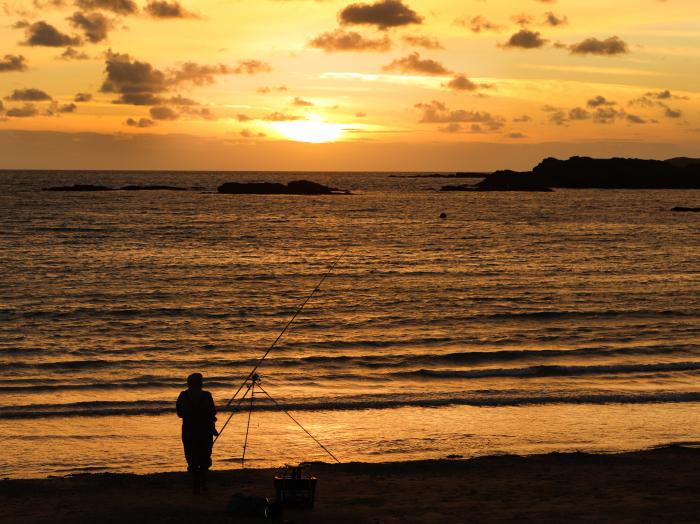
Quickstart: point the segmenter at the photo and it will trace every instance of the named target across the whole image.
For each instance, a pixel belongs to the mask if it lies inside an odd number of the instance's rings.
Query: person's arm
[[[176,404],[176,409],[178,417],[184,418],[188,410],[186,404],[186,400],[184,397],[184,392],[181,392],[178,397]]]
[[[208,395],[208,408],[210,413],[211,419],[212,432],[214,436],[218,436],[218,432],[216,429],[216,421],[217,421],[215,404],[213,400],[213,397],[210,392]]]

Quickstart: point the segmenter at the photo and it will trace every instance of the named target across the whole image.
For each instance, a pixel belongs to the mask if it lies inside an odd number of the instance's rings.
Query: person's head
[[[197,390],[201,390],[203,386],[203,377],[201,373],[193,373],[187,377],[187,382],[188,388]]]

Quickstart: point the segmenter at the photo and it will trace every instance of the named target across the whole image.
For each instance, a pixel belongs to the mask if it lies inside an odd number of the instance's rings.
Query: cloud
[[[149,111],[150,115],[153,120],[167,120],[171,121],[179,118],[179,114],[171,108],[167,106],[154,106],[156,107],[151,107]]]
[[[340,23],[344,25],[374,25],[383,30],[390,28],[422,23],[423,18],[400,0],[380,0],[372,4],[365,4],[359,3],[351,4],[344,8],[339,14]]]
[[[523,13],[521,14],[512,16],[511,18],[516,24],[521,26],[522,27],[532,24],[533,20],[533,16]]]
[[[9,117],[21,118],[25,118],[37,116],[40,113],[34,104],[28,103],[21,107],[10,108],[6,111],[5,115]]]
[[[332,32],[322,33],[309,42],[309,46],[324,50],[325,52],[344,51],[387,51],[392,47],[392,43],[389,38],[385,35],[381,38],[369,38],[353,31],[348,32],[341,29],[337,29]]]
[[[183,83],[191,83],[197,85],[204,85],[213,84],[217,75],[236,74],[263,72],[270,70],[270,66],[263,62],[252,60],[239,62],[238,67],[231,67],[223,64],[205,65],[189,62],[185,63],[177,69],[172,69],[164,72],[153,67],[150,63],[134,60],[127,54],[114,53],[110,51],[107,55],[105,65],[106,77],[100,89],[103,93],[117,93],[120,97],[114,103],[138,105],[158,105],[162,103],[162,94]]]
[[[618,110],[612,107],[599,107],[593,114],[593,119],[594,123],[601,124],[610,124],[617,120],[625,117],[625,112],[622,110]]]
[[[451,72],[440,63],[431,59],[421,59],[419,53],[414,52],[404,57],[393,61],[382,68],[385,71],[399,71],[405,73],[418,73],[430,75],[445,75]]]
[[[165,73],[156,69],[149,63],[131,59],[128,54],[123,54],[108,52],[105,67],[106,77],[99,91],[106,93],[116,93],[121,96],[114,102],[137,105],[154,105],[159,103],[160,99],[157,95],[167,90],[171,83]]]
[[[72,47],[69,47],[64,50],[64,52],[57,57],[62,60],[86,60],[90,58],[85,52],[81,52],[77,50]]]
[[[260,132],[254,132],[247,129],[240,131],[240,135],[246,138],[263,137],[267,136],[265,135],[267,134]]]
[[[43,21],[39,21],[27,26],[25,33],[26,40],[21,44],[31,46],[60,47],[83,44],[79,36],[70,36],[61,32],[51,25]]]
[[[240,122],[245,122],[253,120],[253,118],[247,115],[243,114],[237,114],[236,116],[236,120],[237,120]]]
[[[293,107],[294,106],[301,107],[307,107],[314,106],[314,104],[313,103],[306,100],[304,100],[298,97],[295,97],[292,102]]]
[[[540,48],[547,44],[548,40],[543,38],[539,32],[533,31],[527,29],[523,29],[512,35],[506,43],[501,45],[501,47],[508,48],[514,48],[531,49]]]
[[[636,124],[644,124],[648,123],[648,121],[639,116],[631,114],[627,114],[626,116],[626,120],[631,123]]]
[[[576,107],[569,111],[569,116],[568,114],[570,120],[588,120],[591,116],[590,112],[580,107]]]
[[[263,94],[267,94],[273,91],[285,92],[289,90],[288,89],[286,85],[282,85],[274,87],[262,86],[257,89],[256,90],[257,93]]]
[[[506,138],[515,139],[520,139],[527,138],[527,135],[524,134],[520,132],[511,132],[506,135],[505,134]]]
[[[72,113],[76,111],[78,106],[74,103],[68,103],[70,104],[65,104],[59,107],[58,110],[59,113]]]
[[[661,104],[664,109],[664,115],[668,118],[674,119],[681,118],[683,114],[684,113],[680,110],[671,108],[662,104]]]
[[[275,122],[282,121],[295,121],[305,119],[301,116],[293,115],[288,115],[278,112],[274,112],[264,116],[262,120]]]
[[[546,12],[545,15],[544,24],[552,27],[556,27],[568,24],[568,17],[555,15],[553,12]]]
[[[570,53],[584,55],[589,54],[610,56],[620,54],[625,54],[629,52],[628,45],[617,36],[613,36],[604,40],[600,40],[596,38],[589,38],[575,44],[569,45]]]
[[[449,110],[444,103],[434,100],[429,103],[418,103],[413,106],[422,111],[422,116],[418,123],[464,124],[463,123],[479,124],[489,131],[495,131],[501,129],[504,125],[504,118],[490,114],[492,113],[458,109],[459,110]],[[456,131],[463,129],[457,126],[452,126],[451,131]],[[449,130],[444,127],[443,130]]]
[[[106,39],[109,31],[113,27],[113,22],[99,12],[90,13],[86,14],[81,12],[76,12],[68,19],[72,26],[83,31],[85,38],[92,43],[97,43]]]
[[[88,102],[93,99],[92,98],[92,94],[88,93],[77,93],[74,98],[75,103],[76,102]]]
[[[137,120],[132,118],[128,118],[125,123],[126,125],[131,127],[146,128],[156,125],[155,121],[145,118],[141,118]]]
[[[171,2],[163,0],[152,0],[146,5],[144,9],[151,17],[158,18],[196,18],[197,16],[183,8],[180,3],[175,0]]]
[[[125,15],[134,14],[138,12],[138,7],[133,0],[75,0],[75,4],[84,10],[90,11],[95,10],[105,10],[114,12],[118,14]]]
[[[534,119],[528,115],[522,115],[522,116],[514,118],[513,117],[513,122],[520,123],[530,122]]]
[[[24,56],[20,55],[15,55],[5,54],[4,58],[0,59],[0,72],[21,72],[27,70],[27,65]]]
[[[469,28],[472,32],[477,33],[489,31],[499,32],[506,28],[505,26],[497,24],[488,20],[482,16],[478,15],[473,17],[470,19],[458,19],[454,21],[455,24],[464,26]]]
[[[658,100],[668,100],[672,99],[681,100],[689,100],[689,97],[683,96],[674,95],[668,90],[663,90],[656,92],[647,92],[644,96],[652,98]]]
[[[428,49],[444,49],[441,43],[435,38],[425,36],[415,35],[402,35],[402,40],[408,44],[417,47],[422,47]]]
[[[17,101],[23,101],[32,102],[41,101],[52,100],[51,96],[42,90],[34,88],[27,88],[25,89],[15,89],[11,95],[5,97],[6,100]]]
[[[587,101],[587,106],[592,108],[596,108],[602,106],[611,106],[616,104],[616,102],[607,100],[605,97],[599,95]]]
[[[478,84],[472,81],[462,74],[456,74],[449,82],[442,84],[443,86],[456,91],[475,91],[479,89],[491,88],[494,87],[492,84]]]

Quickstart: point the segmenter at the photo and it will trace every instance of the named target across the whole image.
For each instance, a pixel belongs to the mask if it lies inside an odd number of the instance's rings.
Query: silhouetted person
[[[211,463],[211,457],[213,442],[213,436],[217,434],[215,427],[216,413],[214,402],[211,393],[203,390],[203,376],[199,373],[193,373],[187,379],[188,389],[181,392],[177,400],[177,415],[183,419],[182,428],[182,438],[185,456],[188,466],[188,470],[192,475],[194,492],[199,494],[200,488],[206,490],[206,475]]]

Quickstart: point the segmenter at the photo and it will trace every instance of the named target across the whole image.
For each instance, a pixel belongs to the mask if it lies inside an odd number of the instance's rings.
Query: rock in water
[[[350,192],[331,187],[325,186],[321,184],[305,180],[291,181],[287,185],[280,183],[258,182],[243,183],[233,182],[228,182],[221,185],[217,189],[220,194],[251,194],[274,195],[325,195],[350,194]]]

